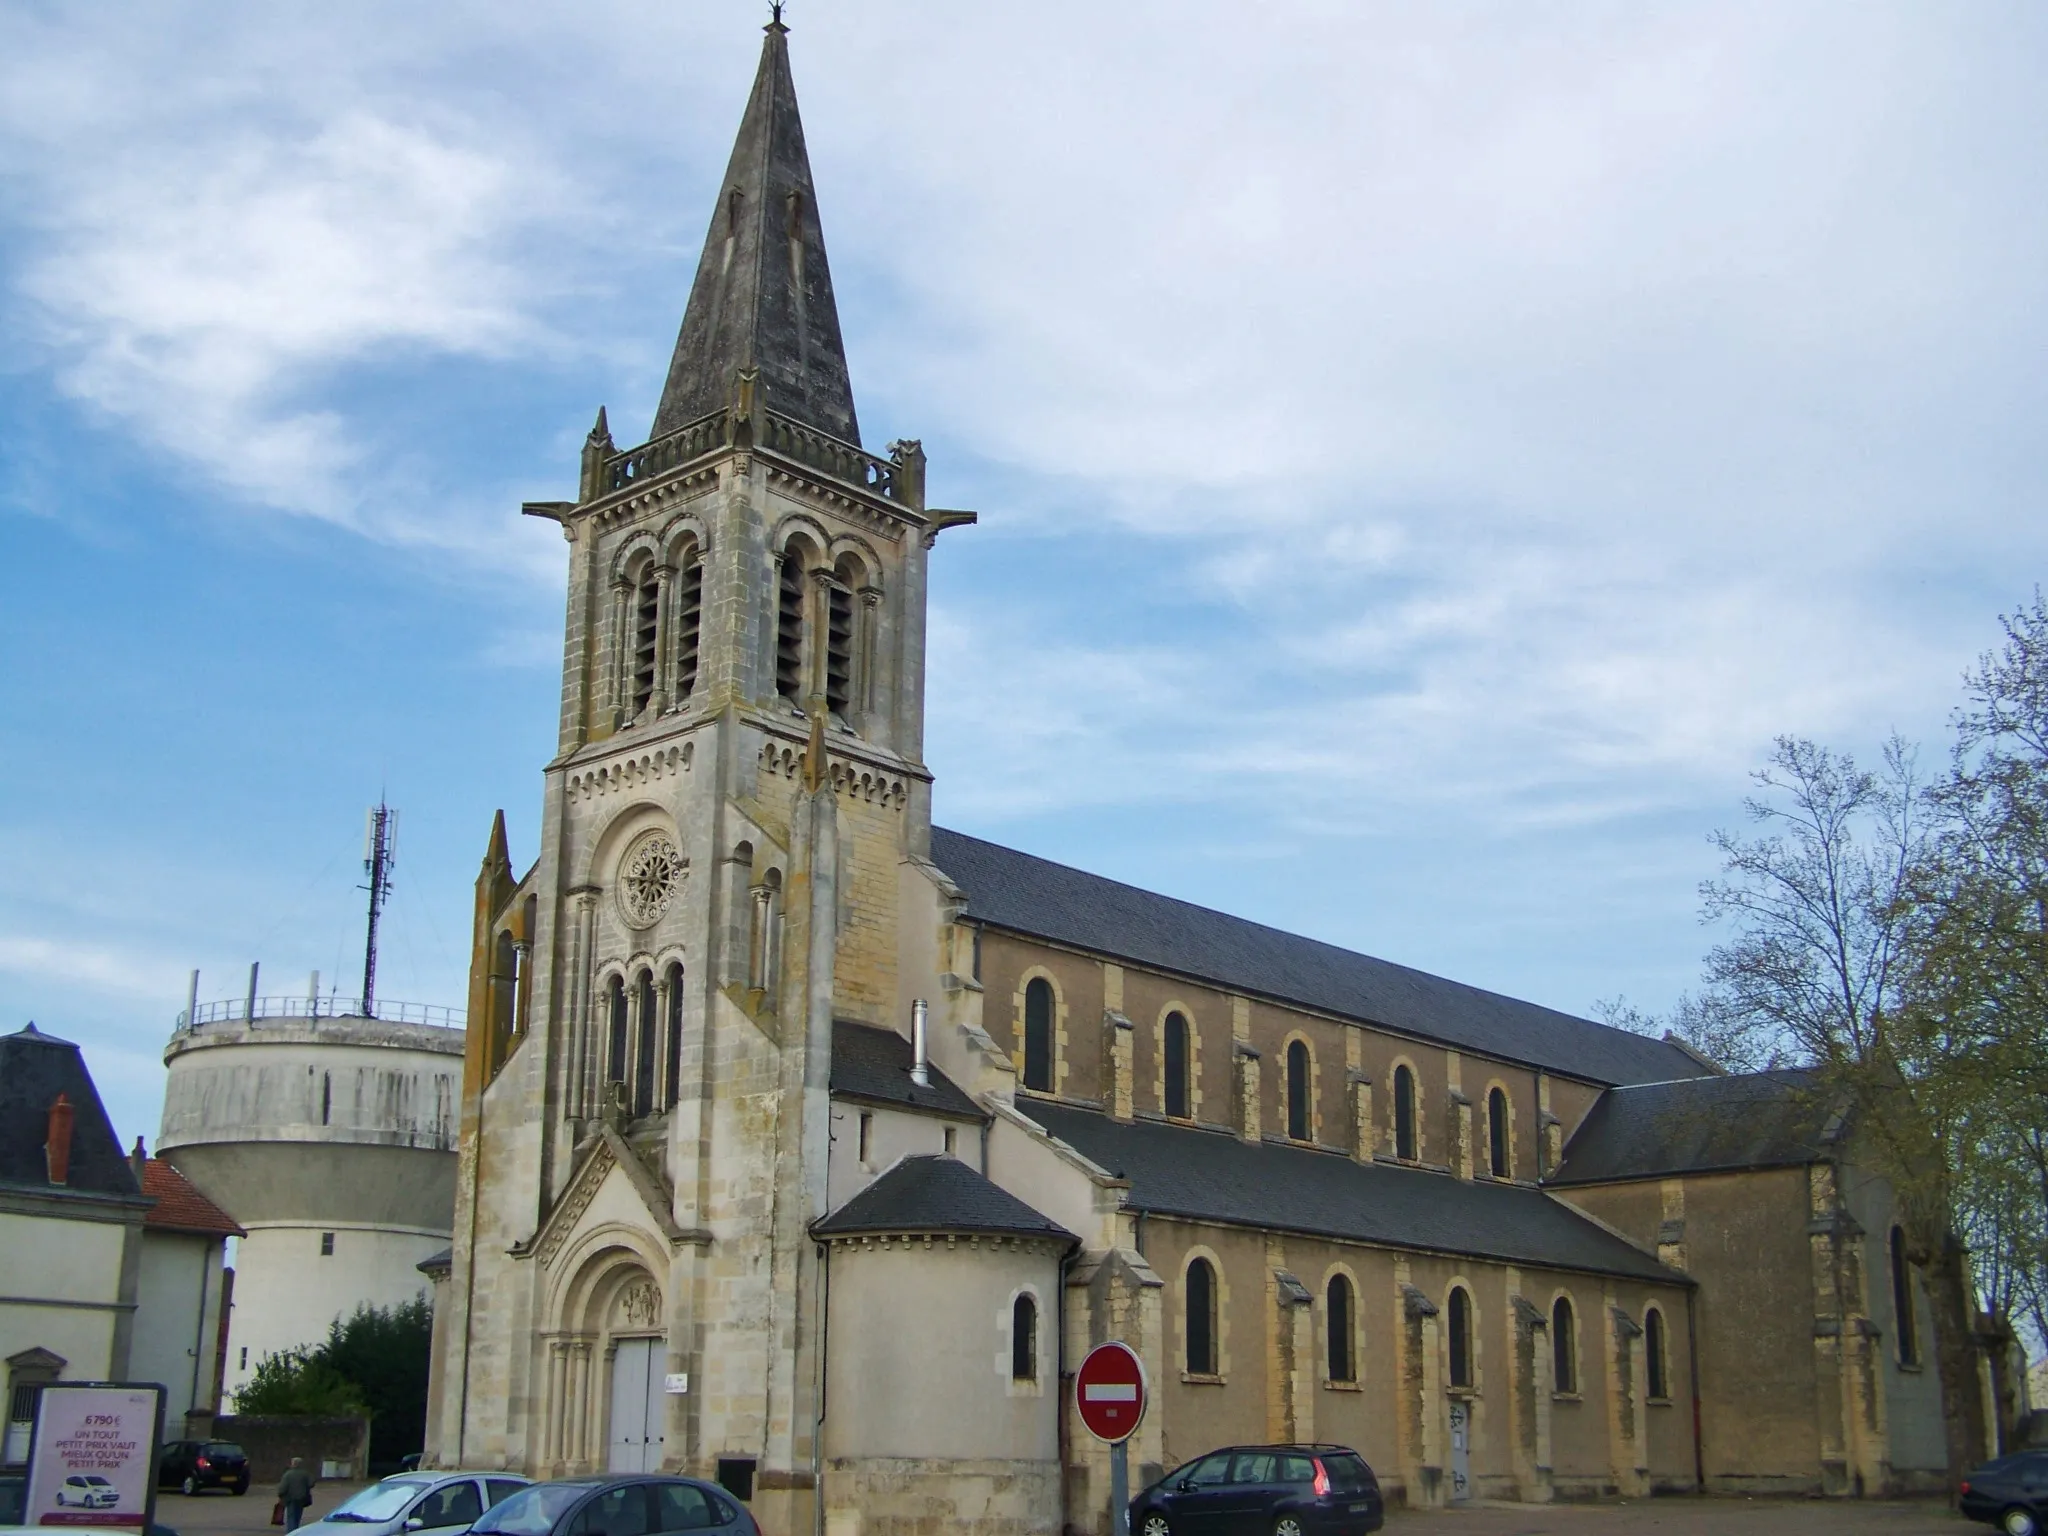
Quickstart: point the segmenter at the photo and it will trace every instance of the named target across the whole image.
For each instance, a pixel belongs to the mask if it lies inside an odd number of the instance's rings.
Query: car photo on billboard
[[[153,1384],[103,1383],[50,1383],[38,1392],[20,1520],[25,1527],[147,1530],[153,1518],[165,1389]]]

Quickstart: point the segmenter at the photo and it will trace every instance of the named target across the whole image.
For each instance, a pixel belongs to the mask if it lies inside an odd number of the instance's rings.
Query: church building
[[[1800,1074],[1726,1077],[1688,1051],[933,828],[923,737],[927,561],[976,516],[931,505],[920,444],[863,447],[781,22],[768,31],[649,435],[621,450],[599,412],[572,500],[525,506],[563,530],[569,569],[558,752],[544,767],[537,858],[515,870],[501,812],[477,884],[453,1248],[438,1260],[428,1463],[552,1476],[595,1470],[679,1470],[724,1482],[774,1536],[950,1529],[1010,1533],[1108,1530],[1108,1457],[1072,1413],[1070,1373],[1094,1342],[1124,1340],[1146,1364],[1154,1404],[1132,1445],[1133,1486],[1221,1445],[1308,1440],[1356,1446],[1397,1503],[1633,1496],[1661,1490],[1867,1494],[1939,1485],[1944,1451],[1923,1290],[1893,1231],[1889,1192],[1856,1156],[1856,1132]]]

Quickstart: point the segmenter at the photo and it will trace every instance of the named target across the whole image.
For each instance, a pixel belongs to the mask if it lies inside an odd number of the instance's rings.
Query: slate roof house
[[[1408,1504],[1707,1488],[1847,1493],[1905,1487],[1943,1461],[1923,1432],[1938,1390],[1906,1345],[1919,1299],[1911,1273],[1885,1283],[1886,1192],[1851,1167],[1851,1139],[1796,1082],[1722,1079],[1684,1049],[1213,912],[930,825],[932,777],[922,758],[926,568],[938,535],[976,519],[928,503],[922,446],[862,447],[781,23],[772,23],[712,218],[649,442],[620,450],[601,411],[583,450],[574,499],[526,504],[565,532],[569,591],[558,749],[545,768],[536,862],[516,873],[500,813],[477,882],[454,1245],[439,1258],[429,1459],[549,1474],[668,1467],[720,1478],[775,1536],[956,1527],[1012,1533],[1107,1530],[1107,1453],[1073,1420],[1066,1378],[1090,1343],[1119,1338],[1145,1360],[1156,1399],[1132,1446],[1140,1478],[1231,1442],[1314,1440],[1355,1444]]]

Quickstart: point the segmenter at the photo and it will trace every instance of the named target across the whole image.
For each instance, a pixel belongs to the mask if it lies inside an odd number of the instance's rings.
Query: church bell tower
[[[538,860],[515,878],[499,827],[478,885],[457,1229],[436,1343],[435,1454],[444,1465],[515,1466],[534,1476],[663,1468],[750,1480],[755,1512],[770,1533],[811,1529],[821,1304],[809,1224],[825,1214],[833,1020],[897,1027],[937,978],[932,929],[943,879],[928,864],[930,777],[921,758],[927,557],[937,532],[974,518],[926,508],[924,453],[914,440],[863,448],[782,23],[770,23],[648,440],[621,451],[601,410],[583,450],[577,499],[525,507],[560,524],[570,551],[558,752],[547,768]]]

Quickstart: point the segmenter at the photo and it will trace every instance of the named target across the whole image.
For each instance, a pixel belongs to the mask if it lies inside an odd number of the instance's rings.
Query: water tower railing
[[[263,996],[252,1001],[244,996],[200,1005],[189,1013],[181,1010],[175,1025],[180,1030],[218,1023],[255,1021],[268,1018],[299,1019],[369,1017],[388,1022],[429,1025],[458,1029],[466,1026],[466,1010],[439,1005],[410,1003],[377,997],[367,1013],[358,997],[296,995],[292,996]]]

